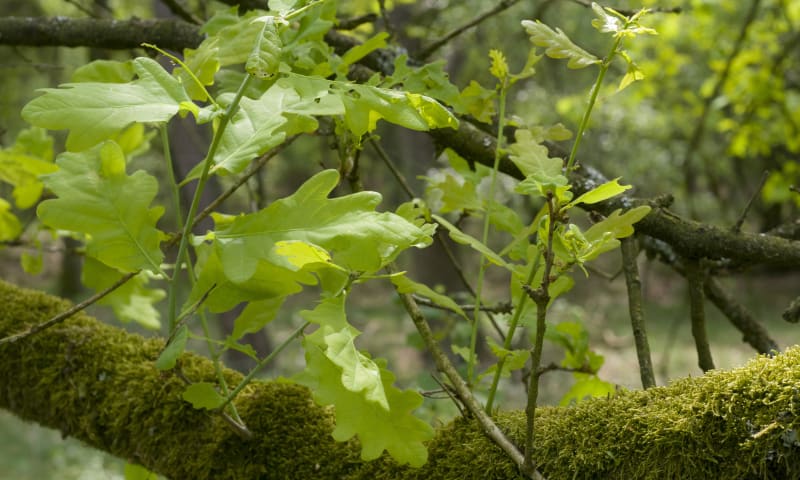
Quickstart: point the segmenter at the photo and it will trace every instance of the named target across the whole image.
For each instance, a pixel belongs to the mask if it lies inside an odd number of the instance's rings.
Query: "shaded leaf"
[[[158,191],[158,182],[152,175],[140,170],[129,176],[125,171],[125,158],[119,146],[113,142],[106,142],[90,150],[79,153],[63,153],[57,159],[58,171],[43,178],[43,182],[59,198],[43,201],[36,210],[42,222],[51,227],[87,234],[86,253],[109,266],[126,273],[146,268],[158,273],[163,256],[159,246],[163,234],[154,225],[163,212],[163,207],[149,208]]]

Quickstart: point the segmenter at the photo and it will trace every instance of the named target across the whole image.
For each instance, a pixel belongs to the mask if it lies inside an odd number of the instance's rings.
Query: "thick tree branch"
[[[179,378],[157,371],[153,364],[164,344],[159,340],[148,340],[102,324],[82,313],[66,322],[24,341],[0,346],[0,407],[122,458],[139,463],[170,478],[202,480],[296,478],[349,480],[383,478],[401,479],[522,479],[511,459],[484,434],[475,422],[462,419],[440,428],[429,445],[430,459],[420,470],[399,466],[386,456],[372,463],[360,460],[358,442],[337,443],[332,440],[333,419],[330,410],[316,406],[306,388],[284,382],[254,382],[234,401],[254,437],[243,441],[217,414],[195,409],[180,398],[185,384]],[[796,385],[800,384],[800,349],[796,348],[773,358],[760,357],[741,369],[716,372],[643,391],[623,392],[614,397],[585,401],[571,408],[537,408],[536,460],[546,478],[676,478],[691,479],[724,478],[798,478],[800,467]],[[0,336],[37,323],[70,306],[65,301],[0,281]],[[180,360],[182,372],[193,381],[214,381],[213,368],[209,360],[185,353]],[[525,422],[524,413],[518,411],[499,414],[494,420],[518,444],[522,441]],[[228,371],[229,382],[234,383],[241,375]]]
[[[138,48],[145,42],[155,44],[164,49],[179,50],[198,46],[203,38],[197,26],[180,20],[170,19],[158,19],[152,20],[132,19],[123,21],[102,19],[57,17],[50,18],[28,17],[0,17],[0,45],[8,45],[42,47],[47,46],[82,47],[113,49],[127,49]]]

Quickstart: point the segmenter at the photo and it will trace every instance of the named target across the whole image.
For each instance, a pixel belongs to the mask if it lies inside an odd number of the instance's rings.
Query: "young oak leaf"
[[[568,68],[577,69],[602,62],[600,60],[576,45],[570,40],[564,32],[557,28],[554,30],[548,26],[539,21],[523,20],[521,23],[528,33],[531,41],[534,45],[546,48],[545,53],[549,57],[558,59],[565,58],[569,59],[567,64]]]
[[[235,282],[245,282],[255,274],[260,262],[288,267],[286,258],[275,250],[276,242],[290,240],[303,241],[329,251],[335,263],[352,271],[375,272],[396,257],[400,252],[413,246],[421,247],[430,243],[432,239],[421,228],[390,212],[379,213],[374,210],[382,198],[377,192],[362,192],[331,199],[327,197],[338,183],[339,176],[336,170],[326,170],[315,175],[290,196],[276,201],[261,211],[237,217],[225,228],[214,233],[215,243],[226,277]]]
[[[69,151],[81,151],[109,138],[133,122],[150,123],[166,122],[186,105],[190,105],[191,101],[180,82],[163,69],[156,61],[148,58],[133,59],[133,67],[139,79],[126,83],[67,83],[56,89],[43,89],[44,94],[28,103],[22,110],[22,117],[33,125],[54,130],[70,129],[66,144]]]
[[[46,200],[40,204],[37,210],[38,216],[43,223],[53,228],[83,233],[87,236],[86,253],[107,265],[123,272],[131,272],[142,269],[159,272],[163,254],[159,247],[163,234],[154,226],[163,213],[163,207],[149,207],[158,192],[158,182],[152,175],[140,170],[129,176],[125,171],[125,157],[119,146],[110,140],[87,151],[77,153],[62,153],[57,160],[59,171],[41,178],[44,183],[58,198]]]
[[[335,406],[336,426],[332,434],[337,441],[345,441],[357,434],[362,446],[361,458],[365,460],[377,459],[385,449],[399,463],[408,463],[414,466],[421,466],[427,459],[427,451],[423,442],[433,437],[433,430],[428,424],[414,417],[411,412],[422,404],[422,397],[414,391],[402,391],[393,386],[394,375],[385,368],[385,361],[379,360],[373,361],[364,354],[353,349],[352,340],[359,332],[347,323],[344,310],[344,297],[340,296],[323,301],[314,311],[302,312],[306,319],[320,325],[318,330],[304,338],[303,343],[306,353],[306,370],[297,380],[312,389],[316,403]],[[348,351],[347,355],[341,355],[341,351]]]

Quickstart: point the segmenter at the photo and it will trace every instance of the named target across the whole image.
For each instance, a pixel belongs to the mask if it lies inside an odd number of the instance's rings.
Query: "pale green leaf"
[[[432,215],[436,222],[448,230],[450,236],[455,242],[466,245],[481,253],[492,263],[505,268],[511,270],[512,266],[508,264],[505,260],[487,246],[478,240],[462,231],[442,217],[437,215]]]
[[[590,227],[584,234],[588,241],[593,242],[601,238],[606,233],[610,233],[615,238],[623,238],[632,235],[634,232],[633,225],[647,215],[652,208],[648,206],[640,206],[631,209],[622,214],[620,209],[616,210],[606,218]]]
[[[195,408],[213,410],[223,405],[226,399],[216,390],[215,385],[207,382],[198,382],[187,386],[182,395],[184,400],[192,404]]]
[[[314,267],[323,266],[335,266],[328,252],[317,246],[303,241],[288,240],[284,241],[276,241],[274,252],[285,257],[294,270],[300,270],[310,266]]]
[[[414,281],[410,279],[405,275],[393,275],[390,279],[397,288],[399,293],[412,293],[427,298],[437,305],[441,306],[458,314],[465,318],[468,318],[463,310],[451,297],[438,293],[426,285]]]
[[[501,82],[504,82],[509,75],[508,65],[504,55],[501,51],[494,49],[490,49],[489,54],[491,61],[490,72],[495,78]]]
[[[585,204],[593,204],[601,202],[620,194],[632,187],[629,185],[620,185],[618,182],[619,178],[616,178],[592,189],[576,198],[565,207],[564,208],[569,209],[582,203]]]
[[[71,77],[71,81],[75,83],[93,82],[106,83],[126,83],[132,80],[135,74],[132,62],[131,60],[123,62],[110,60],[96,60],[76,68]]]
[[[44,94],[28,103],[22,110],[22,116],[28,123],[53,130],[68,129],[67,148],[72,151],[84,150],[112,136],[133,122],[155,123],[166,122],[179,111],[182,102],[192,103],[180,82],[163,69],[157,62],[148,58],[133,59],[133,67],[139,79],[128,83],[72,83],[63,85],[57,89],[43,89]]]
[[[156,368],[162,371],[172,369],[176,364],[179,357],[185,349],[188,338],[188,328],[185,324],[180,326],[168,345],[166,347],[161,353],[155,363]]]
[[[363,392],[366,400],[380,404],[384,409],[389,410],[388,402],[381,379],[379,367],[375,363],[356,348],[354,341],[356,336],[350,327],[346,327],[340,331],[324,334],[324,341],[327,347],[325,351],[326,356],[342,370],[341,379],[342,385],[351,392]]]
[[[531,42],[537,46],[545,48],[545,54],[552,58],[568,58],[568,67],[574,69],[583,68],[587,66],[600,63],[599,59],[579,47],[572,42],[562,30],[558,29],[553,30],[548,26],[539,21],[522,20],[522,25],[526,30],[530,37]]]
[[[347,66],[354,64],[375,50],[386,47],[386,40],[390,35],[386,32],[379,32],[379,33],[365,41],[349,49],[342,57],[343,64]]]
[[[564,163],[562,159],[549,157],[548,148],[541,144],[541,139],[536,137],[533,132],[527,129],[518,129],[515,134],[516,141],[509,146],[511,160],[520,170],[526,178],[517,187],[518,192],[527,194],[534,193],[543,194],[548,187],[565,187],[568,183],[563,173]]]
[[[0,150],[0,181],[5,182],[13,186],[12,195],[18,208],[23,209],[31,207],[40,199],[44,187],[38,176],[56,171],[57,167],[53,162],[53,140],[44,129],[33,127],[32,128],[21,131],[12,147]]]
[[[278,33],[274,16],[262,16],[253,20],[254,23],[262,23],[261,32],[256,37],[251,52],[248,56],[245,66],[245,70],[250,74],[260,78],[268,78],[277,73],[280,61],[282,43]]]
[[[87,255],[95,257],[107,265],[125,272],[147,269],[158,272],[163,256],[159,246],[163,236],[154,225],[163,212],[163,207],[149,207],[158,192],[158,180],[144,171],[138,171],[129,176],[125,172],[124,157],[121,150],[114,142],[107,142],[85,152],[61,154],[57,161],[60,170],[43,178],[44,183],[58,198],[47,200],[40,204],[37,211],[42,222],[53,228],[87,234]]]
[[[130,463],[126,463],[124,470],[124,480],[158,480],[158,475],[149,471],[144,467],[136,464]]]
[[[250,302],[248,304],[234,322],[234,327],[233,331],[228,338],[229,341],[236,341],[242,338],[245,334],[258,332],[274,319],[283,304],[285,297],[278,296],[270,299]]]
[[[302,313],[305,318],[321,325],[320,329],[302,339],[306,354],[306,371],[297,379],[312,390],[316,402],[322,405],[334,405],[336,425],[332,436],[338,441],[346,441],[357,435],[362,448],[361,457],[365,460],[374,460],[386,451],[399,463],[419,467],[427,461],[427,451],[423,442],[433,437],[433,430],[428,424],[414,417],[411,412],[422,404],[422,397],[414,391],[402,391],[393,386],[394,375],[385,368],[385,362],[381,360],[374,361],[388,408],[375,399],[368,398],[368,390],[353,391],[343,384],[343,369],[327,355],[326,330],[328,335],[345,332],[342,337],[333,337],[338,341],[358,333],[348,325],[344,316],[343,297],[323,301],[314,311]],[[359,352],[361,360],[369,358]],[[349,347],[349,340],[343,343]],[[370,370],[370,376],[376,371]]]
[[[339,175],[335,170],[326,170],[312,177],[292,195],[277,201],[259,212],[238,217],[226,228],[214,233],[215,241],[226,276],[234,282],[243,282],[252,277],[260,263],[286,265],[286,258],[274,251],[277,241],[294,240],[307,242],[331,252],[334,262],[350,270],[374,273],[408,247],[429,245],[431,239],[423,230],[395,214],[389,212],[379,213],[373,211],[382,198],[376,192],[363,192],[332,199],[326,198],[338,183]]]
[[[593,375],[584,374],[579,377],[576,382],[562,398],[559,405],[565,406],[570,404],[579,402],[588,397],[604,397],[615,394],[616,390],[615,386],[608,382],[604,381]]]
[[[0,199],[0,241],[8,241],[16,239],[22,233],[22,226],[18,218],[11,211],[11,206],[8,202],[1,198]]]

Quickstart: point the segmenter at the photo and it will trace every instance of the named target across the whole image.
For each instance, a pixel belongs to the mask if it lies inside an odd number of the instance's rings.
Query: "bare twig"
[[[501,431],[488,414],[484,412],[479,402],[473,395],[466,383],[439,346],[422,312],[411,295],[397,292],[404,306],[411,317],[427,348],[433,357],[438,369],[447,377],[459,399],[480,424],[484,431],[520,468],[524,469],[524,457],[511,440]],[[537,470],[529,473],[529,478],[538,479],[543,478]],[[390,264],[386,269],[391,273],[396,273],[396,268]]]
[[[689,295],[690,299],[690,312],[693,335],[698,355],[698,365],[704,373],[715,368],[711,354],[710,347],[705,322],[704,299],[704,293],[703,288],[705,273],[699,263],[699,261],[692,260],[688,260],[686,264]]]
[[[643,313],[643,307],[641,283],[637,262],[638,253],[636,241],[632,236],[621,239],[621,250],[628,294],[629,311],[642,384],[645,389],[656,386],[650,351]]]
[[[649,8],[650,11],[656,13],[664,13],[677,14],[682,12],[682,7],[655,7],[653,8]],[[615,11],[625,16],[631,16],[637,13],[640,10],[626,9],[619,9],[606,5],[602,5],[605,7],[611,8]],[[581,5],[590,9],[592,2],[587,0],[572,0],[573,2]]]
[[[494,305],[482,305],[479,307],[481,311],[492,313],[511,313],[514,307],[509,303],[501,303]],[[437,309],[452,311],[454,311],[443,306],[434,303],[427,299],[415,295],[414,298],[417,303],[424,306]],[[475,306],[470,304],[459,305],[459,307],[466,311],[470,310],[474,310]]]
[[[755,200],[759,195],[764,186],[765,183],[769,176],[769,171],[764,171],[762,175],[759,183],[757,187],[749,199],[739,218],[736,223],[731,230],[737,233],[741,231],[741,228]]]
[[[459,27],[453,30],[423,49],[423,50],[416,55],[417,59],[424,61],[440,48],[451,40],[473,27],[516,4],[520,0],[503,0],[493,8],[481,14]]]
[[[350,30],[354,29],[363,24],[375,22],[378,17],[375,13],[369,13],[355,17],[343,19],[338,19],[337,22],[338,22],[335,28],[338,30]]]
[[[108,295],[139,273],[139,271],[126,274],[110,286],[67,310],[42,323],[32,326],[26,331],[11,335],[0,339],[0,345],[8,343],[13,343],[17,341],[31,336],[58,324],[62,322]]]
[[[171,12],[183,20],[193,24],[200,25],[204,23],[203,20],[198,17],[188,10],[184,4],[179,0],[162,0],[163,2]]]

